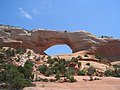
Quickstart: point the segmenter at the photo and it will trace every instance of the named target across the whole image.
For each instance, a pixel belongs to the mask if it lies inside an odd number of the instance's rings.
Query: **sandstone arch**
[[[30,30],[25,30],[25,29],[12,26],[4,25],[0,25],[0,46],[4,46],[16,48],[20,48],[31,49],[35,51],[37,53],[44,54],[44,50],[45,50],[49,47],[58,44],[66,44],[70,46],[74,53],[75,52],[82,50],[91,50],[95,52],[96,53],[100,54],[100,55],[105,57],[110,60],[113,61],[118,60],[116,61],[120,60],[120,41],[119,39],[109,38],[101,38],[97,37],[94,35],[88,32],[81,30],[83,31],[74,32],[70,32],[54,31],[39,29],[28,31]]]

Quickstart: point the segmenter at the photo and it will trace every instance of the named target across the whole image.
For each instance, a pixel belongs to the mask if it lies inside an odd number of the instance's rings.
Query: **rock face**
[[[70,32],[54,31],[39,29],[31,30],[31,31],[23,29],[24,28],[13,27],[15,26],[0,25],[0,46],[8,47],[19,48],[31,49],[35,51],[36,53],[45,54],[44,51],[51,46],[59,44],[66,44],[72,48],[73,52],[77,52],[81,50],[91,50],[98,54],[107,58],[107,59],[115,61],[120,59],[120,41],[119,39],[107,38],[99,38],[95,36],[88,32],[81,30],[83,31],[75,32]]]

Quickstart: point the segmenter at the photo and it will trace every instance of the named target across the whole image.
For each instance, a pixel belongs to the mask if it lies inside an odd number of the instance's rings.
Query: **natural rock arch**
[[[95,52],[96,54],[100,54],[100,55],[105,57],[109,60],[113,61],[117,61],[120,60],[120,41],[119,39],[109,38],[101,38],[97,37],[94,35],[88,32],[81,30],[83,31],[74,32],[70,32],[54,31],[38,29],[29,31],[30,30],[25,30],[25,29],[12,26],[4,25],[0,25],[0,46],[18,48],[32,49],[33,50],[37,53],[44,54],[44,50],[45,50],[49,47],[58,44],[66,44],[70,46],[73,52],[77,52],[81,50],[91,50]]]

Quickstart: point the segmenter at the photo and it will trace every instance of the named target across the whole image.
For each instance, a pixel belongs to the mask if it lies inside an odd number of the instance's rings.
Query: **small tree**
[[[59,80],[60,79],[60,75],[59,71],[58,71],[55,76],[56,80]]]
[[[38,69],[42,74],[46,74],[44,73],[46,72],[48,68],[47,65],[42,65],[41,66],[40,65]]]
[[[29,83],[27,82],[28,81],[20,77],[15,77],[11,82],[11,87],[10,85],[11,90],[20,90],[27,86],[29,86]]]

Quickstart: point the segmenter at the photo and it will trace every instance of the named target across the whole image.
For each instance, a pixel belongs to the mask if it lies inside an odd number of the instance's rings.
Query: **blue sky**
[[[57,30],[77,31],[78,30],[83,29],[94,34],[98,36],[105,35],[112,36],[116,38],[120,38],[120,0],[0,0],[0,23],[2,24],[6,24],[15,26],[19,26],[25,28],[25,29],[42,28]],[[55,47],[52,49],[48,50],[48,52],[51,56],[51,54],[64,53],[70,53],[71,51],[69,47],[65,46],[61,47]]]

